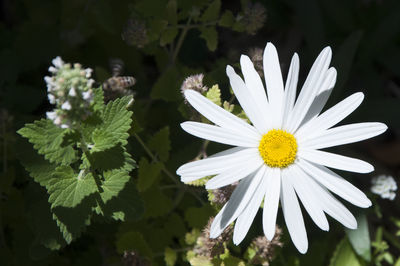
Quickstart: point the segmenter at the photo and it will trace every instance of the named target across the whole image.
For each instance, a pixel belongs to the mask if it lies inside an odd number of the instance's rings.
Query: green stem
[[[186,35],[189,29],[191,29],[190,25],[191,19],[191,17],[189,17],[186,25],[182,29],[182,31],[180,35],[176,46],[173,53],[172,60],[171,59],[172,64],[174,64],[176,60],[177,56],[182,45]]]
[[[384,228],[383,231],[383,236],[394,246],[399,250],[400,250],[400,241],[395,237],[387,231]]]

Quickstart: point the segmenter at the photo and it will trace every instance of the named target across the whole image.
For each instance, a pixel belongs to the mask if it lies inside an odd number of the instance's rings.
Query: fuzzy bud
[[[386,199],[392,200],[396,197],[397,185],[393,177],[391,176],[385,175],[381,175],[372,179],[372,183],[371,192],[380,196],[381,198]]]
[[[245,26],[245,29],[247,33],[252,35],[256,34],[256,32],[264,26],[267,17],[265,8],[262,4],[258,3],[249,3],[247,7],[245,8],[244,13],[243,22]]]
[[[147,44],[148,40],[147,35],[147,31],[145,23],[141,21],[134,19],[129,19],[123,29],[122,34],[122,39],[129,45],[139,47],[137,48],[142,48],[143,46]]]
[[[259,265],[268,266],[270,261],[274,258],[275,252],[275,248],[277,247],[281,247],[284,245],[283,244],[280,240],[282,233],[282,231],[277,225],[274,238],[270,241],[264,236],[260,236],[255,238],[251,243],[249,248],[253,249],[257,252],[251,260],[251,264],[254,265]]]

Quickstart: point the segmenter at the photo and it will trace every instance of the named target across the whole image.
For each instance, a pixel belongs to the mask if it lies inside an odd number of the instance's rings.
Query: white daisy
[[[216,189],[241,180],[231,197],[215,218],[210,230],[210,237],[215,238],[230,224],[236,219],[233,237],[234,244],[238,244],[244,239],[264,198],[263,218],[263,229],[266,236],[270,241],[274,236],[278,206],[280,201],[288,230],[294,244],[301,253],[306,253],[308,246],[306,231],[298,198],[317,226],[327,231],[329,227],[325,212],[347,227],[353,229],[357,227],[356,218],[328,190],[357,206],[365,208],[372,204],[365,194],[326,167],[359,173],[367,173],[374,170],[373,165],[360,160],[320,150],[326,148],[359,141],[381,134],[388,128],[383,123],[361,123],[345,125],[332,128],[356,109],[365,97],[360,92],[352,95],[320,114],[336,81],[336,69],[329,66],[331,59],[331,47],[325,48],[316,59],[304,84],[296,100],[296,91],[299,69],[299,59],[297,53],[293,55],[285,86],[282,76],[277,52],[273,44],[268,43],[264,51],[264,69],[266,92],[262,81],[248,56],[242,55],[240,61],[244,80],[228,65],[226,70],[232,88],[241,106],[253,125],[251,125],[213,103],[194,90],[185,90],[185,98],[199,112],[216,125],[194,122],[185,122],[180,125],[186,132],[201,138],[237,147],[226,150],[211,157],[182,165],[177,171],[183,182],[189,182],[207,176],[216,175],[206,183],[206,189]]]

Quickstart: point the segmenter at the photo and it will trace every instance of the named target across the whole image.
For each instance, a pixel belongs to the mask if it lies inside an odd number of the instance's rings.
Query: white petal
[[[246,177],[254,172],[261,167],[264,163],[260,156],[256,156],[258,157],[253,157],[247,160],[242,162],[235,165],[231,168],[209,180],[206,184],[206,189],[214,189],[226,186]]]
[[[230,148],[214,154],[209,156],[208,157],[208,158],[212,158],[222,156],[228,155],[242,150],[246,149],[248,148],[238,147],[232,147],[234,148]]]
[[[274,45],[269,42],[266,46],[263,57],[263,63],[264,73],[268,95],[269,104],[270,108],[273,112],[274,118],[275,116],[273,127],[280,127],[282,122],[283,105],[284,89],[283,80],[279,60],[277,51]]]
[[[383,133],[387,128],[386,124],[380,123],[355,123],[357,124],[352,124],[341,126],[324,131],[323,133],[311,139],[309,139],[303,143],[300,142],[299,145],[308,149],[320,149],[361,141],[378,135]]]
[[[309,214],[312,219],[318,227],[325,231],[329,231],[329,225],[325,215],[322,207],[319,202],[319,198],[315,196],[314,192],[309,185],[308,179],[306,174],[298,166],[294,164],[291,169],[293,176],[291,176],[291,181],[293,184],[295,190],[304,207]]]
[[[247,205],[255,191],[259,185],[263,176],[264,170],[265,172],[265,167],[261,167],[257,173],[242,180],[236,188],[232,194],[229,200],[217,215],[214,220],[210,228],[210,238],[215,238],[219,236],[225,228],[235,220],[244,209]]]
[[[298,160],[298,165],[313,178],[328,189],[339,196],[353,204],[359,207],[364,208],[371,206],[371,202],[366,196],[363,192],[354,186],[349,182],[327,168],[320,165],[313,164],[301,159]]]
[[[348,97],[334,106],[329,109],[300,128],[298,130],[295,134],[296,138],[300,138],[305,139],[310,138],[335,125],[341,121],[350,114],[360,105],[364,98],[364,94],[360,92],[352,95]]]
[[[238,131],[242,132],[247,135],[254,137],[258,135],[257,131],[252,126],[236,116],[222,108],[218,106],[199,93],[193,90],[185,90],[184,94],[188,102],[199,112],[205,117],[212,122],[220,126],[234,131]]]
[[[188,121],[181,124],[182,129],[191,134],[200,138],[201,138],[221,143],[229,145],[245,147],[258,147],[260,139],[256,139],[251,136],[247,136],[234,131],[229,130],[224,128],[203,123],[195,122]]]
[[[262,128],[263,132],[267,132],[271,128],[270,121],[274,116],[271,116],[271,112],[270,112],[267,98],[263,83],[259,75],[255,69],[252,62],[248,56],[242,55],[240,61],[242,71],[246,86],[248,89],[249,93],[253,99],[253,100],[257,106],[258,111],[263,114],[265,119],[264,124],[261,124],[266,127]],[[266,114],[269,114],[271,117],[268,120]]]
[[[319,91],[319,87],[329,66],[331,59],[332,53],[330,47],[326,47],[319,55],[314,63],[304,84],[301,90],[297,100],[293,109],[289,116],[287,125],[290,132],[295,132],[305,116]]]
[[[192,162],[187,163],[183,165],[177,169],[177,174],[183,176],[198,176],[203,177],[209,175],[213,175],[221,173],[233,167],[241,162],[253,159],[256,157],[260,157],[259,154],[258,149],[254,148],[248,148],[233,152],[229,154],[213,157],[208,158]]]
[[[364,161],[357,159],[328,152],[316,150],[302,149],[298,151],[298,156],[311,162],[333,168],[346,171],[361,173],[368,173],[373,171],[374,167],[370,164]]]
[[[318,184],[312,179],[308,179],[308,184],[312,190],[314,195],[319,199],[319,203],[323,208],[326,213],[341,223],[345,226],[351,229],[357,229],[357,222],[355,218],[349,210],[339,201],[334,197],[325,189]]]
[[[299,58],[297,53],[294,53],[291,62],[288,73],[287,79],[285,84],[284,99],[283,115],[282,120],[282,128],[285,129],[287,128],[288,115],[292,110],[294,105],[296,94],[298,80],[299,70]]]
[[[233,236],[233,243],[236,245],[240,244],[245,237],[259,209],[266,190],[266,179],[262,178],[261,182],[255,192],[252,198],[249,202],[244,210],[239,216],[235,224]],[[265,171],[263,174],[264,175]]]
[[[263,179],[266,179],[267,185],[264,201],[263,218],[263,227],[264,233],[268,240],[272,240],[275,234],[276,228],[276,221],[279,203],[281,180],[281,170],[278,168],[268,168],[264,175]]]
[[[249,90],[243,80],[236,73],[232,67],[228,65],[226,69],[226,72],[229,78],[232,89],[235,95],[244,111],[259,133],[261,134],[265,133],[265,130],[268,126],[265,121],[266,117],[265,114],[261,113],[257,107],[253,99],[249,94]]]
[[[284,171],[282,171],[282,187],[281,198],[282,206],[285,222],[287,226],[289,233],[294,244],[299,251],[304,254],[308,248],[308,242],[307,235],[302,214],[296,195],[291,182],[290,181],[290,177],[292,174],[291,168],[288,168]]]
[[[325,75],[325,77],[318,94],[311,105],[309,109],[300,126],[301,127],[305,124],[310,121],[314,118],[319,115],[326,103],[329,97],[336,82],[337,71],[334,67],[330,67],[332,68],[329,68]]]

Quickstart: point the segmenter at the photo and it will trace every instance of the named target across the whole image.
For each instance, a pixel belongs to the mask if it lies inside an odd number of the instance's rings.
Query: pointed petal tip
[[[272,239],[273,239],[275,235],[275,231],[271,231],[273,232],[265,232],[265,237],[268,239],[266,240],[272,241]]]
[[[229,77],[232,73],[233,75],[235,72],[232,66],[228,65],[227,65],[226,69],[226,73]]]
[[[296,246],[296,247],[301,254],[305,254],[308,250],[308,245],[307,243],[304,245],[300,246]]]

